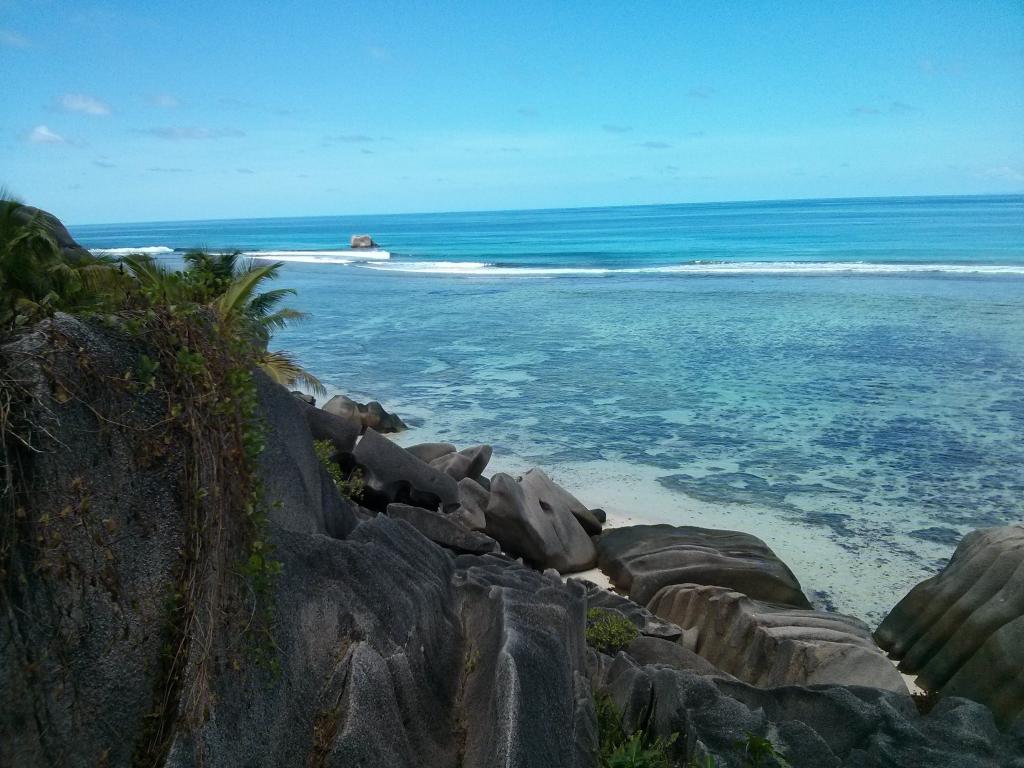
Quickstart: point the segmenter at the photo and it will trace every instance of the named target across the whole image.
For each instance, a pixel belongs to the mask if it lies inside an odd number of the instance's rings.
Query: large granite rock
[[[468,478],[475,480],[480,477],[489,462],[492,455],[492,447],[488,445],[479,445],[438,457],[430,462],[431,466],[446,473],[458,481]]]
[[[682,670],[688,670],[698,674],[723,677],[730,679],[735,679],[695,652],[678,643],[650,636],[640,635],[624,651],[641,665],[663,665]]]
[[[869,628],[859,620],[842,614],[800,609],[757,601],[727,588],[703,585],[670,585],[661,589],[648,604],[649,609],[658,616],[696,634],[695,651],[723,670],[748,683],[760,686],[841,684],[874,687],[907,694],[906,685],[894,666],[874,643]]]
[[[555,483],[542,470],[535,468],[529,470],[518,480],[528,494],[537,499],[541,506],[554,512],[559,515],[570,514],[575,517],[583,529],[590,535],[597,535],[601,533],[602,524],[589,509],[567,491]]]
[[[593,566],[596,559],[594,544],[573,515],[565,509],[546,507],[534,491],[532,484],[523,485],[504,473],[497,473],[491,479],[490,495],[485,513],[487,526],[485,532],[500,543],[505,552],[523,559],[538,568],[553,568],[563,573],[585,570]]]
[[[485,511],[490,499],[490,492],[471,479],[466,478],[458,482],[458,489],[460,504],[459,508],[452,514],[457,520],[471,530],[484,530],[486,526],[486,518]]]
[[[679,734],[674,746],[679,764],[705,765],[708,755],[717,768],[748,768],[752,763],[743,750],[751,735],[767,739],[792,768],[1014,768],[1024,765],[1024,730],[1002,735],[995,726],[990,710],[966,699],[944,699],[927,715],[919,714],[910,697],[879,689],[835,686],[759,688],[741,682],[659,666],[642,666],[622,652],[611,664],[596,666],[593,684],[598,691],[609,694],[622,713],[628,731],[646,724],[652,734],[663,737]],[[767,766],[776,764],[765,757],[760,764]]]
[[[880,646],[899,660],[902,671],[917,675],[920,686],[946,694],[968,697],[990,705],[1002,723],[1024,718],[1024,546],[1024,524],[978,530],[964,537],[947,566],[939,574],[918,584],[903,598],[880,625],[875,636]]]
[[[458,450],[456,446],[450,443],[422,443],[407,447],[406,450],[422,461],[429,464],[434,460],[455,452]]]
[[[598,608],[615,611],[631,621],[641,635],[649,636],[671,641],[681,640],[683,633],[682,628],[653,614],[646,608],[625,597],[584,579],[577,580],[586,588],[587,609]]]
[[[357,415],[339,416],[333,413],[296,398],[300,405],[308,427],[315,440],[328,440],[339,453],[351,453],[363,429],[361,421]]]
[[[422,535],[441,546],[461,553],[474,554],[485,554],[499,551],[499,546],[494,540],[482,533],[469,530],[451,517],[434,511],[403,504],[390,504],[387,508],[387,515],[392,518],[406,521],[419,531]]]
[[[810,608],[810,604],[792,572],[763,541],[751,535],[738,532],[662,524],[629,526],[611,529],[598,539],[598,565],[610,578],[615,586],[637,603],[646,604],[660,588],[672,584],[704,584],[722,586],[739,591],[753,598],[803,608]]]
[[[348,420],[358,419],[361,425],[361,432],[371,428],[382,434],[400,432],[406,430],[407,426],[396,414],[388,413],[378,401],[372,401],[366,404],[361,404],[343,395],[336,395],[326,402],[323,407],[325,411],[341,418]]]
[[[72,262],[90,259],[92,255],[75,241],[63,223],[55,215],[32,206],[22,205],[14,210],[14,217],[26,222],[34,220],[40,223],[50,234],[60,249],[64,258]]]
[[[431,467],[374,430],[370,428],[361,439],[353,453],[354,461],[363,471],[365,483],[364,499],[367,507],[383,510],[390,503],[406,503],[426,508],[452,512],[460,505],[457,482],[449,476]]]

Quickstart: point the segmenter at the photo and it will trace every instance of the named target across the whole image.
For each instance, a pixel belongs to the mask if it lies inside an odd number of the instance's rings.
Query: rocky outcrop
[[[656,616],[644,607],[618,594],[586,580],[580,579],[580,583],[586,588],[587,609],[598,608],[615,611],[632,622],[640,634],[670,641],[680,640],[683,635],[683,629],[677,625]]]
[[[841,614],[799,609],[754,600],[742,594],[722,587],[694,585],[671,585],[661,589],[648,604],[649,609],[658,616],[696,634],[694,650],[713,664],[743,681],[762,687],[786,685],[850,685],[874,687],[906,694],[907,688],[900,674],[875,644],[868,627],[862,621]]]
[[[458,488],[460,507],[452,514],[461,523],[471,530],[484,530],[486,526],[486,519],[485,510],[490,498],[490,492],[473,480],[466,478],[458,482]]]
[[[979,530],[965,536],[942,572],[914,587],[880,624],[875,636],[880,646],[900,661],[900,670],[916,676],[920,686],[948,695],[965,696],[990,705],[1002,723],[1024,718],[1024,540],[1024,524]]]
[[[567,491],[555,483],[541,470],[536,467],[527,471],[519,480],[524,489],[530,496],[534,497],[543,508],[562,516],[568,513],[574,517],[588,535],[597,535],[601,533],[602,524],[589,509]]]
[[[469,530],[451,517],[434,511],[402,504],[390,504],[387,509],[387,515],[393,519],[403,520],[409,523],[426,538],[443,547],[460,553],[475,554],[485,554],[499,551],[499,546],[493,539],[481,533]]]
[[[530,484],[525,485],[517,482],[507,474],[497,473],[491,479],[490,494],[485,512],[486,522],[485,532],[500,543],[504,551],[523,559],[538,568],[553,568],[562,573],[580,571],[592,567],[596,560],[596,552],[593,542],[570,512],[564,508],[546,506]]]
[[[609,665],[595,665],[595,688],[610,695],[614,704],[623,711],[627,730],[646,724],[652,734],[667,738],[678,733],[675,746],[680,764],[705,764],[709,755],[717,768],[745,768],[753,764],[743,750],[752,737],[766,738],[781,757],[794,768],[992,768],[1020,765],[1024,752],[1024,731],[1000,734],[987,708],[965,699],[944,699],[928,715],[919,715],[910,697],[874,688],[790,686],[766,689],[722,678],[669,668],[640,665],[623,652]],[[760,765],[777,764],[765,756]]]
[[[687,526],[653,525],[638,525],[612,529],[598,539],[598,564],[617,587],[637,603],[646,604],[660,588],[672,584],[704,584],[728,587],[757,599],[802,608],[811,608],[792,572],[763,541],[749,534]]]
[[[308,427],[315,440],[328,440],[339,453],[351,453],[363,429],[362,423],[358,416],[351,415],[344,417],[323,409],[317,408],[312,404],[297,398],[301,406]]]
[[[388,413],[378,401],[372,401],[366,404],[361,404],[343,395],[336,395],[324,404],[323,409],[329,413],[347,420],[358,420],[361,425],[361,432],[372,429],[382,434],[395,433],[405,431],[408,427],[396,414]]]
[[[428,465],[371,428],[360,440],[353,453],[354,460],[363,472],[366,486],[365,504],[371,508],[383,510],[391,503],[405,503],[430,509],[439,509],[446,512],[455,510],[459,504],[458,486],[454,479]]]
[[[352,235],[350,241],[350,247],[354,249],[365,248],[372,248],[377,246],[370,235]]]
[[[62,256],[72,263],[91,258],[91,254],[75,241],[63,223],[53,214],[31,206],[22,205],[14,210],[14,217],[24,222],[35,220],[41,224],[53,238],[61,252]]]
[[[460,451],[452,452],[436,458],[430,462],[431,466],[451,476],[457,481],[468,479],[478,480],[492,457],[492,447],[488,445],[478,445]]]

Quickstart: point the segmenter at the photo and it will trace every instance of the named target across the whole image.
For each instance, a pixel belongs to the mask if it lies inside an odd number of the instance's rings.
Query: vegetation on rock
[[[638,631],[635,625],[628,619],[616,611],[598,608],[593,608],[587,611],[586,641],[591,647],[600,652],[613,655],[618,652],[627,648],[638,636]]]
[[[365,479],[362,472],[359,468],[353,469],[347,476],[342,470],[335,458],[336,451],[334,445],[328,440],[314,440],[314,449],[318,458],[326,469],[341,495],[354,501],[361,501],[365,492]]]

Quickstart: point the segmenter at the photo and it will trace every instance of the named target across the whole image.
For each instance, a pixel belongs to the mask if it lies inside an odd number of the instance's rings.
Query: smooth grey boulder
[[[376,244],[370,235],[352,235],[350,241],[350,247],[355,249],[358,248],[371,248],[376,247]]]
[[[610,695],[629,731],[647,724],[651,735],[665,738],[678,734],[673,746],[678,763],[704,765],[709,755],[717,768],[747,768],[751,763],[743,748],[751,735],[768,739],[777,753],[794,768],[1018,768],[1024,759],[1024,733],[1000,734],[985,706],[967,700],[952,698],[941,701],[928,715],[920,715],[909,696],[871,688],[834,686],[758,688],[742,682],[661,666],[643,666],[622,652],[611,663],[596,666],[592,683],[598,692]],[[763,765],[775,764],[764,758]]]
[[[308,427],[315,440],[328,440],[339,453],[351,453],[362,431],[362,425],[358,417],[349,416],[343,417],[312,405],[300,399],[296,398],[300,405]]]
[[[529,494],[537,498],[542,506],[559,514],[567,512],[575,517],[588,535],[597,535],[601,533],[602,525],[589,509],[567,491],[555,483],[541,470],[537,468],[531,468],[519,479],[520,483]]]
[[[596,559],[594,544],[573,515],[564,509],[545,508],[538,497],[531,490],[531,486],[518,483],[508,475],[499,472],[492,477],[490,495],[485,513],[487,525],[484,532],[498,541],[504,551],[516,557],[520,557],[537,568],[553,568],[562,573],[585,570],[593,566]]]
[[[740,532],[661,524],[629,526],[611,529],[597,539],[598,565],[609,577],[615,586],[637,603],[647,604],[658,590],[670,584],[703,584],[727,587],[746,594],[755,599],[803,608],[811,607],[795,576],[765,543],[756,537]]]
[[[917,676],[917,682],[925,689],[966,696],[991,706],[1002,724],[1024,717],[1024,598],[1024,524],[976,530],[963,538],[944,570],[914,587],[887,616],[874,634],[879,645],[900,661],[900,670]]]
[[[722,677],[729,679],[735,679],[698,654],[677,643],[651,636],[639,635],[628,647],[625,651],[640,665],[663,665],[682,670],[688,670],[697,674]]]
[[[457,452],[457,447],[450,443],[421,443],[406,448],[406,450],[422,461],[429,464],[436,459],[449,454]]]
[[[387,504],[399,502],[447,512],[455,510],[459,504],[458,486],[453,478],[434,469],[374,430],[368,429],[353,452],[354,461],[363,469],[365,485],[364,503],[372,508],[386,509]]]
[[[690,584],[665,586],[655,595],[647,607],[656,615],[683,628],[697,630],[695,651],[723,670],[748,683],[759,686],[842,684],[872,687],[907,694],[906,684],[894,666],[876,645],[867,626],[859,620],[842,614],[800,609],[754,600],[741,593],[722,587]]]
[[[316,405],[316,399],[314,396],[298,390],[292,390],[291,393],[292,395],[301,401],[309,405],[314,406]]]
[[[615,611],[631,621],[637,628],[640,634],[670,641],[678,641],[684,633],[682,628],[653,614],[646,608],[625,597],[586,580],[580,579],[586,590],[588,610],[592,608],[601,608]]]
[[[364,432],[368,429],[373,429],[379,433],[392,433],[404,431],[408,428],[397,415],[389,413],[376,400],[366,404],[361,404],[343,395],[336,395],[324,404],[323,410],[345,419],[350,420],[358,419],[361,425],[361,431]]]
[[[590,510],[591,515],[603,526],[607,520],[607,514],[604,509],[599,508],[595,508]]]
[[[71,262],[75,262],[91,258],[91,254],[75,241],[65,226],[57,217],[50,213],[32,206],[20,205],[14,211],[14,217],[25,222],[34,220],[40,223],[49,233],[57,244],[63,256]]]
[[[488,445],[479,445],[456,452],[447,454],[430,461],[431,466],[450,475],[457,481],[469,478],[474,480],[479,478],[489,462],[492,455],[492,448]]]
[[[486,526],[486,519],[485,510],[490,500],[490,492],[486,490],[474,480],[468,478],[458,481],[458,488],[460,507],[451,514],[470,530],[484,530]]]
[[[387,515],[392,518],[406,521],[428,539],[448,549],[467,554],[483,554],[500,551],[497,542],[484,534],[469,530],[449,517],[438,512],[404,504],[390,504],[387,508]]]

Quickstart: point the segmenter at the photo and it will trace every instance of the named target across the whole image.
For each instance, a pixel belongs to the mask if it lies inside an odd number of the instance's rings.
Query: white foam
[[[559,267],[525,267],[503,266],[482,262],[427,261],[421,262],[393,261],[386,264],[366,264],[361,266],[381,271],[478,277],[526,277],[599,276],[618,274],[741,275],[747,274],[784,275],[814,275],[847,274],[880,275],[926,273],[994,275],[1024,275],[1024,265],[943,264],[925,263],[884,264],[864,262],[698,262],[652,267],[618,268]]]
[[[270,251],[251,251],[243,252],[243,256],[262,259],[270,259],[310,263],[337,263],[346,264],[355,261],[381,261],[390,259],[390,252],[382,250],[274,250]]]
[[[114,256],[119,256],[135,254],[156,255],[173,253],[174,249],[164,246],[143,246],[139,247],[128,247],[101,249],[96,248],[90,249],[90,253],[95,255]]]

